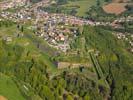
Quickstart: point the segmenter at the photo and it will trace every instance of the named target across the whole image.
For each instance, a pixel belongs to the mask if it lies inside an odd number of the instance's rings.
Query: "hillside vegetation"
[[[115,39],[111,32],[101,29],[97,27],[96,28],[85,26],[84,29],[83,34],[86,38],[86,47],[90,47],[90,46],[101,52],[100,53],[99,56],[97,56],[98,61],[101,67],[103,72],[104,72],[104,76],[105,76],[110,86],[111,91],[110,95],[112,100],[122,99],[127,100],[132,98],[133,97],[132,90],[133,92],[133,87],[132,82],[133,84],[132,72],[133,74],[132,70],[133,62],[132,63],[133,56],[125,49],[126,45],[126,44],[122,42]],[[123,91],[125,92],[120,92]]]
[[[132,69],[133,65],[132,58],[133,60],[133,55],[126,50],[126,46],[125,42],[117,40],[113,35],[111,31],[106,30],[100,27],[84,26],[82,32],[75,38],[73,40],[71,44],[71,50],[77,51],[78,56],[70,56],[60,53],[55,53],[57,50],[53,48],[49,47],[49,45],[43,40],[36,37],[33,33],[33,31],[28,29],[28,25],[19,25],[16,23],[9,21],[0,21],[0,28],[1,29],[0,36],[0,74],[0,89],[2,89],[2,93],[0,90],[0,95],[2,94],[3,96],[12,100],[16,100],[16,96],[23,100],[71,100],[75,99],[80,100],[102,100],[106,99],[117,100],[133,100],[133,79],[132,75],[133,71]],[[60,70],[55,67],[57,67],[56,63],[61,60],[67,61],[82,62],[87,62],[91,63],[93,68],[83,68],[82,66],[76,69],[67,68]],[[14,91],[16,93],[8,94],[6,90],[10,89],[10,91]],[[9,86],[12,84],[13,87]],[[9,83],[6,81],[9,80]]]
[[[75,99],[73,98],[88,100],[88,98],[98,100],[102,100],[102,99],[107,97],[108,89],[105,84],[99,83],[98,84],[97,80],[96,76],[91,73],[96,72],[92,69],[84,68],[85,69],[80,68],[74,69],[73,70],[69,69],[57,70],[55,62],[57,62],[53,59],[54,55],[54,52],[53,54],[54,49],[50,48],[45,41],[43,41],[35,36],[31,30],[29,30],[23,25],[18,26],[17,24],[10,21],[1,21],[0,28],[1,29],[0,40],[0,72],[10,78],[15,88],[9,88],[11,92],[12,91],[16,91],[20,94],[11,94],[11,95],[7,94],[7,92],[2,92],[3,96],[10,99],[10,96],[15,98],[14,100],[17,98],[14,96],[16,95],[23,97],[27,100],[38,100],[45,99],[50,100]],[[45,47],[44,49],[40,48],[40,46],[46,46]],[[1,79],[6,79],[4,76],[1,76]],[[103,92],[99,92],[101,87]],[[4,91],[4,86],[3,85],[2,91]],[[12,90],[16,88],[17,90]],[[39,47],[38,44],[40,45]],[[82,87],[82,92],[81,90]]]
[[[25,98],[24,98],[16,85],[16,83],[11,79],[13,78],[4,75],[0,73],[0,95],[4,96],[9,100],[18,100],[19,97],[19,100],[25,100]]]

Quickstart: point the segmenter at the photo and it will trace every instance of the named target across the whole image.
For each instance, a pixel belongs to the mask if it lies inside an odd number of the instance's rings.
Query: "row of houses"
[[[76,35],[77,31],[77,27],[73,28],[71,25],[71,28],[69,28],[67,27],[71,24],[67,23],[67,25],[64,20],[64,17],[63,16],[59,17],[61,16],[45,16],[45,17],[41,19],[40,16],[36,22],[35,21],[35,26],[33,27],[36,27],[37,31],[38,32],[35,32],[36,35],[43,38],[52,46],[65,52],[70,48],[69,44],[70,40],[70,35],[72,36]]]
[[[34,26],[36,30],[35,34],[40,37],[44,38],[49,44],[50,45],[62,50],[63,51],[65,52],[70,48],[69,43],[71,39],[70,39],[69,35],[76,36],[77,32],[77,28],[80,26],[87,25],[95,26],[93,25],[105,25],[103,26],[109,25],[113,26],[113,24],[109,22],[97,22],[90,20],[88,20],[80,18],[73,16],[63,14],[51,13],[45,12],[41,10],[37,10],[33,11],[30,10],[30,7],[26,7],[15,13],[11,12],[8,12],[4,11],[0,14],[3,18],[8,19],[10,19],[16,22],[20,22],[20,21],[24,22],[28,20],[30,20],[33,25],[33,28]],[[67,27],[65,26],[71,26],[73,30]],[[117,37],[119,38],[121,35]],[[74,28],[75,26],[76,28],[76,29]],[[114,21],[116,22],[118,21]],[[113,23],[115,24],[117,23]]]
[[[5,10],[9,8],[21,6],[26,5],[24,4],[28,1],[26,0],[12,0],[8,1],[10,0],[4,0],[6,1],[0,2],[0,8],[1,10]]]

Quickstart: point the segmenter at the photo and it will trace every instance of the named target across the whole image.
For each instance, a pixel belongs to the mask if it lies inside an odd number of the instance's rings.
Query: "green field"
[[[91,8],[90,7],[94,6],[95,4],[96,6],[96,0],[78,0],[74,2],[69,1],[71,2],[67,2],[69,3],[65,5],[67,8],[72,7],[78,7],[77,10],[77,16],[85,16],[87,11]],[[101,2],[101,4],[105,3],[103,1],[105,0],[100,0]]]
[[[106,3],[105,2],[104,0],[100,0],[100,3],[98,3],[97,2],[97,0],[72,0],[74,1],[68,0],[68,2],[66,2],[60,5],[61,4],[55,4],[45,7],[42,8],[42,10],[43,10],[50,13],[62,13],[71,15],[75,16],[75,15],[80,17],[84,17],[87,16],[87,12],[89,11],[91,7],[96,6],[97,6],[97,3],[99,6],[101,6]]]
[[[66,4],[66,7],[73,6],[81,6],[76,10],[78,11],[77,15],[80,16],[84,16],[86,12],[87,10],[88,12],[88,9],[92,6],[96,4],[95,0],[81,0],[74,2],[68,2],[70,3]]]
[[[15,83],[11,78],[6,76],[2,74],[0,74],[0,95],[3,96],[9,100],[25,100],[25,99],[22,95]]]

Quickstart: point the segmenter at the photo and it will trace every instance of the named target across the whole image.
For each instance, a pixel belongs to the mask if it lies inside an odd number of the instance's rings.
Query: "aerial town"
[[[0,100],[23,100],[133,100],[133,76],[133,13],[133,0],[0,0]]]
[[[36,30],[35,34],[40,37],[45,39],[49,44],[49,45],[61,50],[64,52],[65,52],[70,48],[69,45],[70,35],[76,36],[78,29],[79,26],[88,25],[96,26],[101,25],[106,26],[108,25],[117,28],[122,27],[120,23],[126,20],[124,19],[126,18],[121,18],[117,19],[112,22],[97,22],[92,20],[88,20],[80,18],[73,16],[68,16],[70,15],[51,13],[45,12],[41,10],[37,10],[36,6],[37,7],[40,6],[43,4],[49,5],[49,1],[47,0],[42,0],[44,1],[40,2],[39,3],[32,6],[30,6],[30,3],[28,4],[29,6],[22,9],[19,12],[15,13],[7,11],[5,11],[1,12],[0,16],[0,20],[7,19],[9,19],[15,22],[22,22],[24,23],[29,20],[33,23],[33,27],[37,29]],[[30,1],[26,0],[12,0],[14,1],[7,4],[7,2],[2,2],[1,6],[0,7],[2,7],[2,9],[6,9],[14,7],[23,6],[29,2]],[[129,16],[126,19],[127,22],[129,22],[133,20],[133,17]],[[68,26],[72,26],[70,28],[66,27]],[[131,50],[132,51],[133,47]],[[118,37],[119,39],[119,36]]]

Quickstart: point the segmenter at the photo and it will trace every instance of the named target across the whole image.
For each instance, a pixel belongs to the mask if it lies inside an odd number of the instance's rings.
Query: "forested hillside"
[[[69,100],[71,100],[74,98],[80,99],[78,98],[84,98],[84,100],[88,100],[88,98],[96,100],[99,100],[106,96],[106,87],[99,85],[95,82],[86,77],[78,72],[65,71],[57,76],[55,75],[53,78],[52,76],[54,73],[54,71],[49,71],[49,67],[42,61],[46,59],[33,58],[30,54],[30,52],[26,52],[24,48],[18,45],[16,45],[10,46],[9,44],[5,44],[1,39],[0,44],[1,51],[0,60],[1,64],[0,65],[0,72],[6,75],[11,77],[18,86],[18,87],[22,93],[26,100],[41,100],[42,97],[42,99],[53,100],[62,100],[62,98]],[[103,89],[101,94],[98,91],[99,89],[98,86]]]
[[[84,70],[80,68],[74,69],[69,69],[57,70],[55,62],[56,62],[53,58],[50,47],[46,47],[47,45],[45,44],[45,49],[41,50],[40,45],[38,48],[38,42],[41,46],[44,43],[36,37],[35,37],[33,33],[23,26],[17,24],[10,21],[2,21],[0,24],[1,33],[0,40],[0,75],[0,81],[1,83],[3,79],[2,77],[9,77],[9,78],[12,83],[14,87],[18,89],[20,94],[16,94],[16,95],[22,97],[20,98],[25,98],[25,100],[63,100],[61,99],[68,100],[78,99],[90,100],[88,99],[97,100],[101,100],[108,97],[108,93],[109,93],[108,87],[106,87],[106,85],[97,82],[97,77],[95,80],[95,77],[91,78],[92,77],[87,75],[92,75],[93,77],[93,74],[88,74],[90,73],[90,69],[86,68]],[[0,94],[4,96],[10,100],[10,97],[15,96],[15,94],[10,95],[9,96],[7,91],[1,91]],[[6,78],[3,82],[7,83],[6,86],[9,86],[8,81]],[[1,89],[3,90],[6,89],[4,86],[0,88]],[[94,71],[92,68],[92,72]]]
[[[133,31],[133,0],[15,0],[0,0],[0,100],[133,100]]]
[[[99,55],[95,57],[98,59],[99,65],[100,65],[105,77],[107,81],[110,86],[110,96],[111,100],[131,100],[133,97],[133,79],[132,75],[133,71],[132,69],[133,65],[132,58],[133,60],[133,55],[128,52],[129,51],[124,48],[126,48],[126,44],[123,42],[116,39],[112,34],[112,32],[102,29],[98,27],[95,27],[85,26],[83,32],[81,36],[84,36],[86,41],[86,49],[94,48],[94,49],[99,51]]]
[[[83,58],[87,57],[91,59],[91,62],[89,59],[84,60],[86,63],[86,60],[93,63],[94,68],[82,68],[82,67],[75,69],[68,68],[60,70],[55,67],[57,67],[56,62],[59,60],[55,59],[61,57],[61,54],[53,55],[54,49],[50,50],[52,49],[45,43],[45,49],[42,50],[38,44],[44,44],[41,40],[34,36],[33,32],[25,28],[25,26],[18,26],[17,24],[10,21],[3,21],[0,25],[1,32],[0,41],[0,80],[3,80],[8,84],[5,85],[9,86],[7,79],[5,78],[5,81],[2,76],[10,78],[9,83],[11,82],[16,89],[15,91],[20,91],[16,95],[21,97],[22,99],[29,100],[89,100],[102,100],[106,99],[117,100],[133,100],[133,79],[132,75],[133,71],[132,68],[133,64],[132,59],[133,59],[133,55],[125,49],[126,47],[125,42],[116,39],[111,32],[100,27],[84,26],[83,31],[84,32],[80,32],[78,36],[72,41],[71,46],[71,50],[78,50],[80,56],[81,62]],[[10,98],[11,95],[8,95],[8,92],[2,91],[0,93],[3,94],[6,98]],[[0,89],[5,89],[5,87],[1,87]],[[92,74],[92,73],[96,73],[96,76]]]

